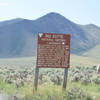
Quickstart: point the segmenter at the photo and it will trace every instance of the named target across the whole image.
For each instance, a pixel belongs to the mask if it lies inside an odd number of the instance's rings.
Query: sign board
[[[69,68],[70,64],[69,66],[70,62],[70,34],[63,34],[47,33],[39,33],[38,36],[38,40],[37,55],[37,63],[36,63],[38,68]]]

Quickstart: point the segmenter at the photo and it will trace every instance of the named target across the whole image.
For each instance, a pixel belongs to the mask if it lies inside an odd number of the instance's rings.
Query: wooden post
[[[67,83],[68,73],[68,68],[65,68],[64,71],[64,75],[63,86],[63,90],[66,90]]]
[[[34,87],[35,91],[37,91],[38,83],[38,81],[39,69],[37,66],[35,69],[35,76],[34,83]]]

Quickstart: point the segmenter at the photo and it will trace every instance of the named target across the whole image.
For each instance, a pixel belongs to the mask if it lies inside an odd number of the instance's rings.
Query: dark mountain
[[[36,54],[37,36],[38,32],[42,32],[57,33],[70,33],[71,35],[71,53],[77,54],[81,54],[88,50],[92,48],[96,45],[100,43],[100,39],[97,37],[100,37],[100,28],[94,25],[79,25],[74,23],[67,19],[63,16],[57,13],[50,13],[46,15],[41,17],[36,20],[32,21],[32,20],[21,19],[20,21],[11,21],[11,23],[3,25],[0,26],[0,57],[8,57],[25,56],[32,56],[36,55]]]

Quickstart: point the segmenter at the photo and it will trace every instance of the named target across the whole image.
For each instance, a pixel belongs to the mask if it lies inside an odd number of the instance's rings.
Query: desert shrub
[[[80,88],[76,87],[72,87],[74,88],[70,88],[69,91],[66,92],[66,100],[77,100],[78,99],[83,100],[86,96],[85,92]]]
[[[87,85],[92,82],[90,81],[92,80],[85,78],[84,79],[83,78],[81,82],[83,85]]]
[[[86,98],[86,100],[93,100],[93,98],[92,97],[88,95]]]
[[[97,78],[93,80],[95,84],[100,84],[100,77],[97,77]]]

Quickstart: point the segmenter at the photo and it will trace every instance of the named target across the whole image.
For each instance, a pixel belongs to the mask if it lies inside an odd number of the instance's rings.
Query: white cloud
[[[8,6],[8,3],[2,2],[0,2],[0,6]]]

